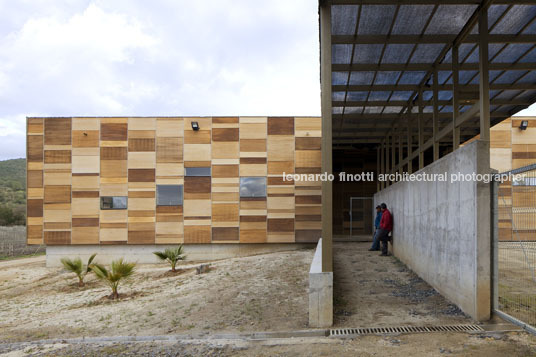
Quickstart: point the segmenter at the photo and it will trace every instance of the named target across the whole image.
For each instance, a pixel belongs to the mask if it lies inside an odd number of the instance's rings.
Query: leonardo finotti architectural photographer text
[[[335,181],[335,179],[344,182],[369,182],[377,180],[387,182],[448,182],[452,183],[457,182],[471,182],[469,181],[488,183],[492,181],[496,181],[502,183],[508,181],[518,181],[524,178],[522,174],[497,174],[491,173],[487,174],[467,173],[446,173],[448,172],[434,174],[422,173],[418,173],[410,174],[406,172],[400,173],[384,174],[380,174],[376,176],[374,172],[364,172],[356,174],[352,174],[344,172],[341,172],[335,175],[326,173],[318,174],[291,174],[283,173],[283,181],[303,181],[307,182],[324,181]]]

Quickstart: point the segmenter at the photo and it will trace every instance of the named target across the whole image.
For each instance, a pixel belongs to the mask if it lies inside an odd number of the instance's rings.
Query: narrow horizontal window
[[[189,167],[185,168],[185,176],[211,176],[211,168],[209,167]]]
[[[183,185],[157,185],[157,206],[176,206],[183,205]]]
[[[127,204],[128,198],[125,196],[105,196],[100,198],[100,205],[102,210],[127,209]]]
[[[240,177],[240,197],[248,198],[261,197],[266,197],[266,177]]]

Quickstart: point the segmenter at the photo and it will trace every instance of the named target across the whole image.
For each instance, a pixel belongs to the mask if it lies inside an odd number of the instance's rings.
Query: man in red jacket
[[[389,232],[391,232],[393,227],[393,223],[392,216],[385,203],[383,203],[379,206],[381,206],[382,213],[382,217],[380,222],[380,226],[379,239],[382,243],[382,251],[381,256],[388,256],[388,242],[389,238],[388,236]]]

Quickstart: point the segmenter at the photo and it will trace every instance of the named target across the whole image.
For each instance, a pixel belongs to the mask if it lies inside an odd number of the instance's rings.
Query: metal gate
[[[497,227],[495,245],[495,282],[494,286],[495,294],[494,308],[499,315],[519,324],[532,332],[536,332],[536,204],[536,164],[508,172],[515,175],[519,178],[498,185],[497,215],[496,219]]]

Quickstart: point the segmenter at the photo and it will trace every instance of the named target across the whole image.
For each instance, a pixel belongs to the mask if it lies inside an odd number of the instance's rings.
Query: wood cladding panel
[[[282,179],[282,173],[312,173],[320,170],[321,122],[319,118],[267,117],[205,117],[200,118],[66,118],[28,119],[28,163],[36,163],[28,171],[28,215],[30,219],[28,238],[38,242],[47,233],[47,240],[56,244],[171,244],[181,243],[240,242],[245,243],[315,241],[321,229],[321,187],[316,183],[300,185]],[[162,184],[184,184],[184,207],[155,207],[155,183]],[[268,178],[267,197],[260,200],[239,198],[239,181],[240,177],[259,176]],[[128,210],[101,211],[99,196],[125,195],[129,197]],[[208,167],[212,169],[212,177],[184,177],[184,167]],[[515,151],[516,160],[529,160],[532,156],[526,151]],[[199,122],[200,131],[192,131],[191,121]],[[58,119],[68,123],[57,132]],[[51,133],[51,139],[44,138],[40,133]],[[496,133],[497,138],[505,138],[503,133]],[[42,175],[43,163],[48,173]],[[530,145],[521,140],[517,145]],[[43,221],[47,224],[43,233]]]
[[[27,160],[34,162],[43,162],[43,135],[27,135]]]
[[[238,242],[239,238],[239,228],[237,227],[212,227],[212,241],[219,242],[217,241],[231,242],[235,241]]]
[[[71,145],[71,118],[45,118],[44,133],[44,145]]]
[[[101,128],[100,132],[101,136],[101,141],[126,141],[128,136],[128,123],[114,123],[110,122],[106,123],[101,123]]]
[[[47,245],[67,245],[71,244],[71,232],[69,231],[45,231],[44,234],[44,243]]]
[[[294,136],[294,117],[268,117],[267,121],[268,125],[267,130],[269,135],[287,135]]]
[[[71,186],[45,186],[44,195],[44,203],[71,203]]]

